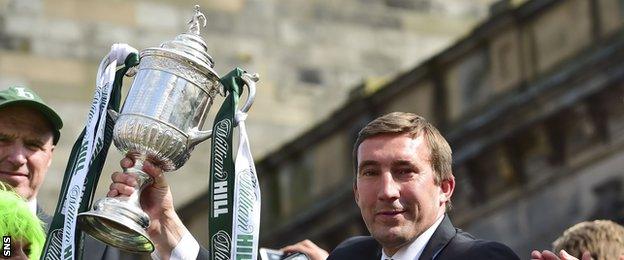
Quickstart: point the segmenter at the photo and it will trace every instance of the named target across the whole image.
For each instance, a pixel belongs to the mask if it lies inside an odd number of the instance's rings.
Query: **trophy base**
[[[126,201],[121,201],[115,198],[103,198],[94,205],[93,210],[78,214],[77,223],[80,229],[99,241],[128,252],[137,253],[150,253],[154,251],[154,244],[149,238],[145,229],[149,226],[149,217],[139,208],[132,205]]]

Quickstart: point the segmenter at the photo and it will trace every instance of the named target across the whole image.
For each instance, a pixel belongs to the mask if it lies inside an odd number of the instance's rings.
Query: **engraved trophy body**
[[[140,193],[144,187],[152,182],[151,176],[142,171],[143,162],[147,160],[162,168],[164,172],[178,169],[188,160],[195,145],[211,137],[211,131],[201,131],[210,107],[215,99],[223,90],[218,75],[213,69],[213,59],[208,55],[206,43],[200,36],[199,29],[201,23],[205,24],[205,18],[196,5],[195,15],[191,21],[188,33],[179,34],[174,40],[166,42],[157,48],[149,48],[140,52],[140,61],[134,81],[119,114],[112,113],[116,119],[113,134],[114,145],[123,153],[127,154],[135,160],[134,168],[124,169],[125,173],[137,175],[136,191],[129,197],[104,198],[95,202],[92,210],[78,214],[78,224],[81,229],[100,241],[130,252],[153,252],[154,246],[147,234],[146,230],[149,225],[149,217],[141,208],[139,202]],[[248,110],[253,98],[257,76],[246,74],[242,77],[250,92],[243,110]]]

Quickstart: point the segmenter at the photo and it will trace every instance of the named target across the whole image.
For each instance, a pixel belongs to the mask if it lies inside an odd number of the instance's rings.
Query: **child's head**
[[[594,259],[598,260],[607,259],[617,259],[624,254],[624,227],[612,221],[606,220],[590,221],[582,222],[571,227],[565,231],[563,235],[553,242],[553,248],[554,252],[559,252],[562,248],[571,255],[580,259],[584,251],[589,251]]]
[[[41,221],[29,209],[26,201],[11,189],[10,186],[0,182],[0,236],[10,236],[13,255],[23,253],[30,259],[39,259],[45,242],[45,234],[43,230]]]

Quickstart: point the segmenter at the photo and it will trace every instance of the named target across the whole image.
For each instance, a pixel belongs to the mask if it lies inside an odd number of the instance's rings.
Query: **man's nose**
[[[17,167],[26,164],[27,160],[28,150],[22,145],[18,143],[14,143],[14,144],[7,148],[8,152],[7,161],[8,161],[12,164]]]
[[[391,200],[398,199],[399,197],[399,185],[394,179],[391,173],[389,172],[384,172],[381,176],[380,183],[381,187],[379,187],[378,198],[381,200]]]

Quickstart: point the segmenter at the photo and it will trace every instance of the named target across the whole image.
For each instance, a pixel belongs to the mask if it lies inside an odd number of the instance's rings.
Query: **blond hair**
[[[624,227],[610,220],[596,220],[594,221],[588,221],[577,224],[564,231],[563,235],[553,242],[553,248],[554,252],[558,252],[563,249],[567,251],[570,255],[574,256],[580,259],[584,251],[589,251],[595,260],[619,259],[620,256],[624,255]]]
[[[14,239],[21,240],[30,244],[30,253],[28,253],[29,259],[39,259],[45,242],[45,234],[42,225],[43,224],[29,209],[25,200],[16,193],[10,185],[0,182],[0,236],[10,236]]]

